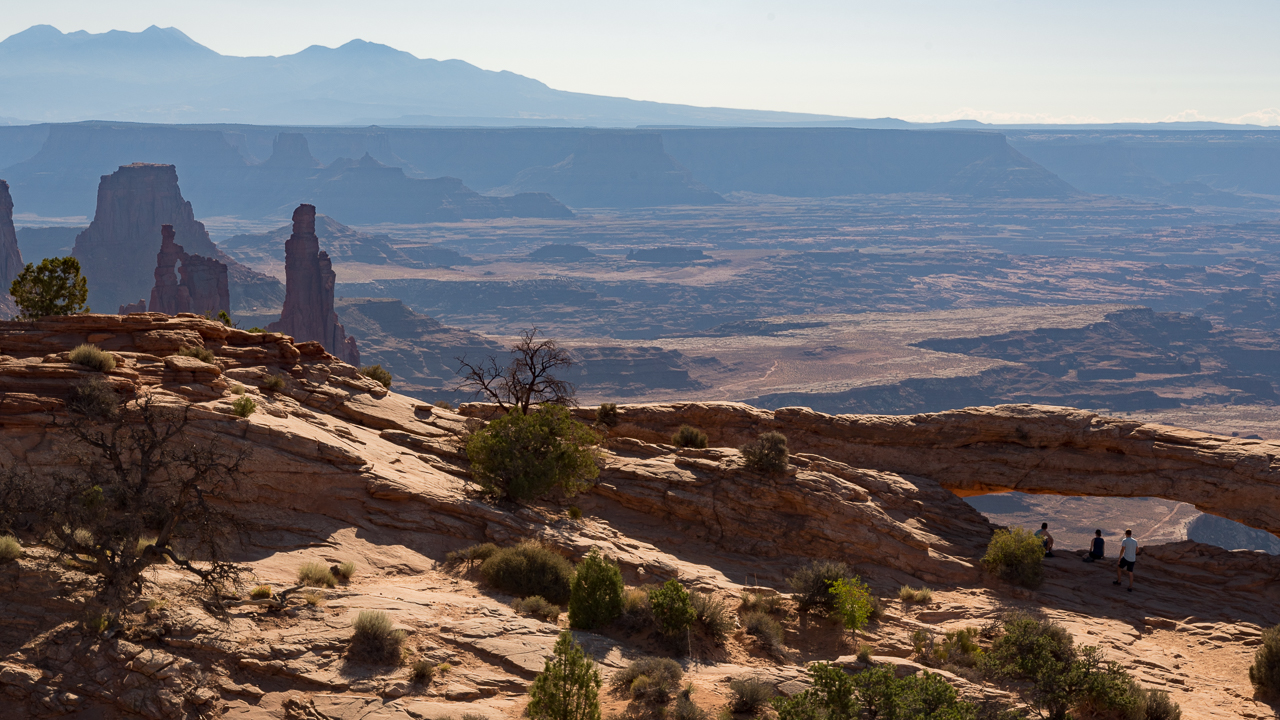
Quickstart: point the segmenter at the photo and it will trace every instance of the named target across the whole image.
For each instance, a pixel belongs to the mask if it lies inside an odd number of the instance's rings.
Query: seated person
[[[1095,536],[1092,541],[1091,547],[1088,554],[1084,559],[1085,562],[1094,562],[1104,558],[1105,542],[1102,536],[1102,531],[1099,529],[1095,531]]]
[[[1042,523],[1041,529],[1035,532],[1034,536],[1041,539],[1045,552],[1045,557],[1054,557],[1052,551],[1054,543],[1053,537],[1048,531],[1048,523]]]

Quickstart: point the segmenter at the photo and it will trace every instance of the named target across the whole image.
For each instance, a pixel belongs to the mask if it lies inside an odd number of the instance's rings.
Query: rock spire
[[[155,284],[151,291],[150,300],[150,311],[175,315],[181,312],[207,313],[212,315],[230,308],[227,266],[215,259],[185,253],[183,246],[175,243],[175,232],[172,225],[164,223],[161,227],[162,240],[154,273]],[[134,306],[122,306],[121,313]],[[175,275],[175,267],[181,264]]]
[[[319,240],[315,231],[315,206],[301,203],[293,214],[293,232],[285,243],[286,293],[280,320],[268,326],[268,330],[292,335],[296,341],[318,341],[331,353],[350,364],[359,366],[359,354],[355,339],[347,336],[334,311],[334,291],[336,279],[328,253],[319,250]]]
[[[10,194],[8,182],[0,179],[0,281],[3,285],[0,289],[0,293],[7,292],[11,283],[20,273],[24,266],[17,241],[13,220],[13,211],[14,205]]]
[[[164,164],[135,163],[121,167],[114,173],[102,177],[99,186],[95,216],[90,226],[77,237],[72,255],[78,259],[89,286],[89,305],[100,310],[121,305],[148,296],[154,281],[153,273],[147,273],[148,263],[139,261],[159,249],[161,225],[172,224],[177,240],[186,251],[208,257],[218,257],[217,250],[202,223],[195,220],[192,204],[182,198],[175,166]]]

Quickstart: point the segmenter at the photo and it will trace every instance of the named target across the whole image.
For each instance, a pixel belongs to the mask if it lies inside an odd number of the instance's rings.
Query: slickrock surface
[[[230,305],[227,266],[214,259],[185,253],[183,246],[174,243],[175,234],[172,225],[166,224],[161,226],[162,242],[157,258],[157,266],[154,272],[155,284],[151,292],[150,311],[174,315],[184,312],[215,315],[220,311],[230,311]],[[180,262],[180,282],[173,268]],[[146,307],[128,309],[132,311],[146,311]],[[126,307],[121,307],[121,314],[126,314]]]
[[[84,714],[88,717],[403,720],[479,714],[490,720],[520,717],[529,685],[562,627],[513,614],[507,596],[477,586],[475,574],[440,565],[446,551],[481,541],[506,543],[533,536],[577,559],[595,546],[619,561],[631,586],[677,577],[691,588],[713,593],[733,607],[745,584],[785,590],[784,577],[810,558],[842,559],[854,565],[886,605],[886,616],[859,636],[902,673],[922,671],[912,656],[910,634],[986,624],[1013,608],[1039,609],[1132,670],[1143,684],[1172,690],[1187,718],[1274,717],[1274,709],[1252,698],[1244,672],[1263,628],[1280,622],[1280,558],[1183,543],[1143,548],[1137,593],[1111,592],[1109,566],[1084,564],[1067,552],[1046,563],[1046,584],[1034,593],[983,578],[975,566],[993,527],[945,485],[1012,462],[1008,444],[1026,443],[1012,417],[1043,446],[1052,427],[1095,427],[1074,410],[1046,408],[986,408],[918,418],[832,417],[790,410],[768,415],[738,405],[628,406],[601,454],[602,475],[592,489],[574,499],[583,517],[571,520],[560,504],[494,505],[469,492],[469,469],[458,439],[490,408],[475,404],[456,414],[388,391],[311,342],[295,342],[280,333],[248,333],[197,316],[142,313],[124,316],[87,315],[0,324],[0,464],[49,468],[64,460],[66,442],[52,424],[75,382],[100,374],[67,361],[68,350],[89,341],[115,355],[118,365],[103,376],[124,395],[148,392],[190,409],[194,432],[231,448],[252,449],[252,473],[237,493],[220,499],[257,524],[239,558],[276,590],[291,586],[302,562],[357,562],[357,576],[317,606],[295,603],[280,612],[242,606],[218,616],[188,598],[173,567],[158,566],[125,631],[99,637],[83,629],[77,593],[87,579],[70,569],[51,575],[26,559],[0,566],[0,693],[0,719]],[[795,693],[806,661],[856,662],[828,621],[789,611],[784,617],[786,651],[775,658],[740,630],[722,648],[694,646],[685,665],[698,702],[713,713],[727,701],[727,679],[755,674]],[[406,633],[412,656],[453,666],[427,685],[412,684],[407,667],[370,667],[346,657],[353,618],[362,609],[386,610]],[[784,419],[794,453],[787,474],[771,478],[744,469],[736,444],[762,427],[779,427]],[[635,656],[662,650],[654,638],[614,629],[577,635],[608,675]],[[1174,489],[1190,493],[1193,468],[1222,485],[1215,471],[1238,453],[1233,445],[1201,438]],[[1070,437],[1077,468],[1093,457],[1111,460],[1113,470],[1140,469],[1160,454],[1117,456],[1079,430]],[[669,446],[663,428],[681,420],[713,432],[713,447],[695,451]],[[868,447],[921,455],[918,475],[881,467]],[[902,583],[935,587],[933,604],[907,607],[890,598]],[[1005,690],[947,675],[967,697],[1006,697]],[[235,383],[259,403],[259,411],[244,419],[230,412]],[[193,344],[214,352],[213,364],[174,353]],[[946,452],[964,459],[929,478]],[[263,388],[268,374],[286,379],[280,393]],[[1174,430],[1138,427],[1128,432],[1135,437]],[[606,696],[606,712],[622,710],[622,701]]]
[[[791,452],[814,453],[860,467],[929,478],[961,496],[1007,491],[1086,496],[1158,497],[1195,504],[1197,509],[1280,535],[1280,442],[1216,436],[1201,432],[1108,417],[1082,410],[1038,405],[1004,405],[907,416],[827,415],[802,407],[767,411],[736,403],[690,403],[628,406],[615,433],[651,441],[667,439],[682,423],[705,429],[714,445],[740,446],[764,430],[777,430],[789,436]]]
[[[302,203],[293,213],[293,231],[286,243],[286,294],[280,320],[269,325],[268,330],[286,333],[300,340],[319,342],[329,351],[354,365],[359,365],[359,352],[354,338],[348,337],[334,310],[334,289],[336,277],[327,253],[319,249],[319,240],[315,231],[315,206]]]

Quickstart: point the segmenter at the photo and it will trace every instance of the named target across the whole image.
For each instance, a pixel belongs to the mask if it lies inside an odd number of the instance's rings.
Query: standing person
[[[1042,522],[1041,529],[1034,533],[1035,537],[1040,538],[1045,552],[1045,557],[1051,558],[1055,557],[1052,551],[1054,543],[1054,539],[1048,531],[1048,522]]]
[[[1084,559],[1085,562],[1095,562],[1105,557],[1105,542],[1103,538],[1101,529],[1097,529],[1088,554]]]
[[[1138,542],[1133,538],[1131,529],[1126,529],[1124,538],[1121,542],[1121,553],[1117,568],[1117,579],[1112,583],[1117,586],[1121,585],[1121,574],[1123,570],[1128,570],[1129,582],[1128,591],[1133,592],[1134,569],[1138,552]]]

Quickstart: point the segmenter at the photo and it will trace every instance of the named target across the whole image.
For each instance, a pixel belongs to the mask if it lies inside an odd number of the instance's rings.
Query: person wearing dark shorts
[[[1048,529],[1048,523],[1046,522],[1041,524],[1041,529],[1034,533],[1034,537],[1040,540],[1045,551],[1044,557],[1049,558],[1055,557],[1053,553],[1054,540]]]
[[[1128,591],[1133,592],[1134,569],[1136,564],[1136,557],[1138,553],[1138,542],[1133,538],[1131,529],[1126,529],[1124,538],[1121,542],[1121,553],[1117,568],[1117,579],[1113,581],[1113,585],[1121,585],[1122,572],[1127,570],[1129,579]]]
[[[1105,557],[1105,542],[1103,538],[1101,529],[1097,529],[1088,554],[1084,559],[1085,562],[1095,562]]]

